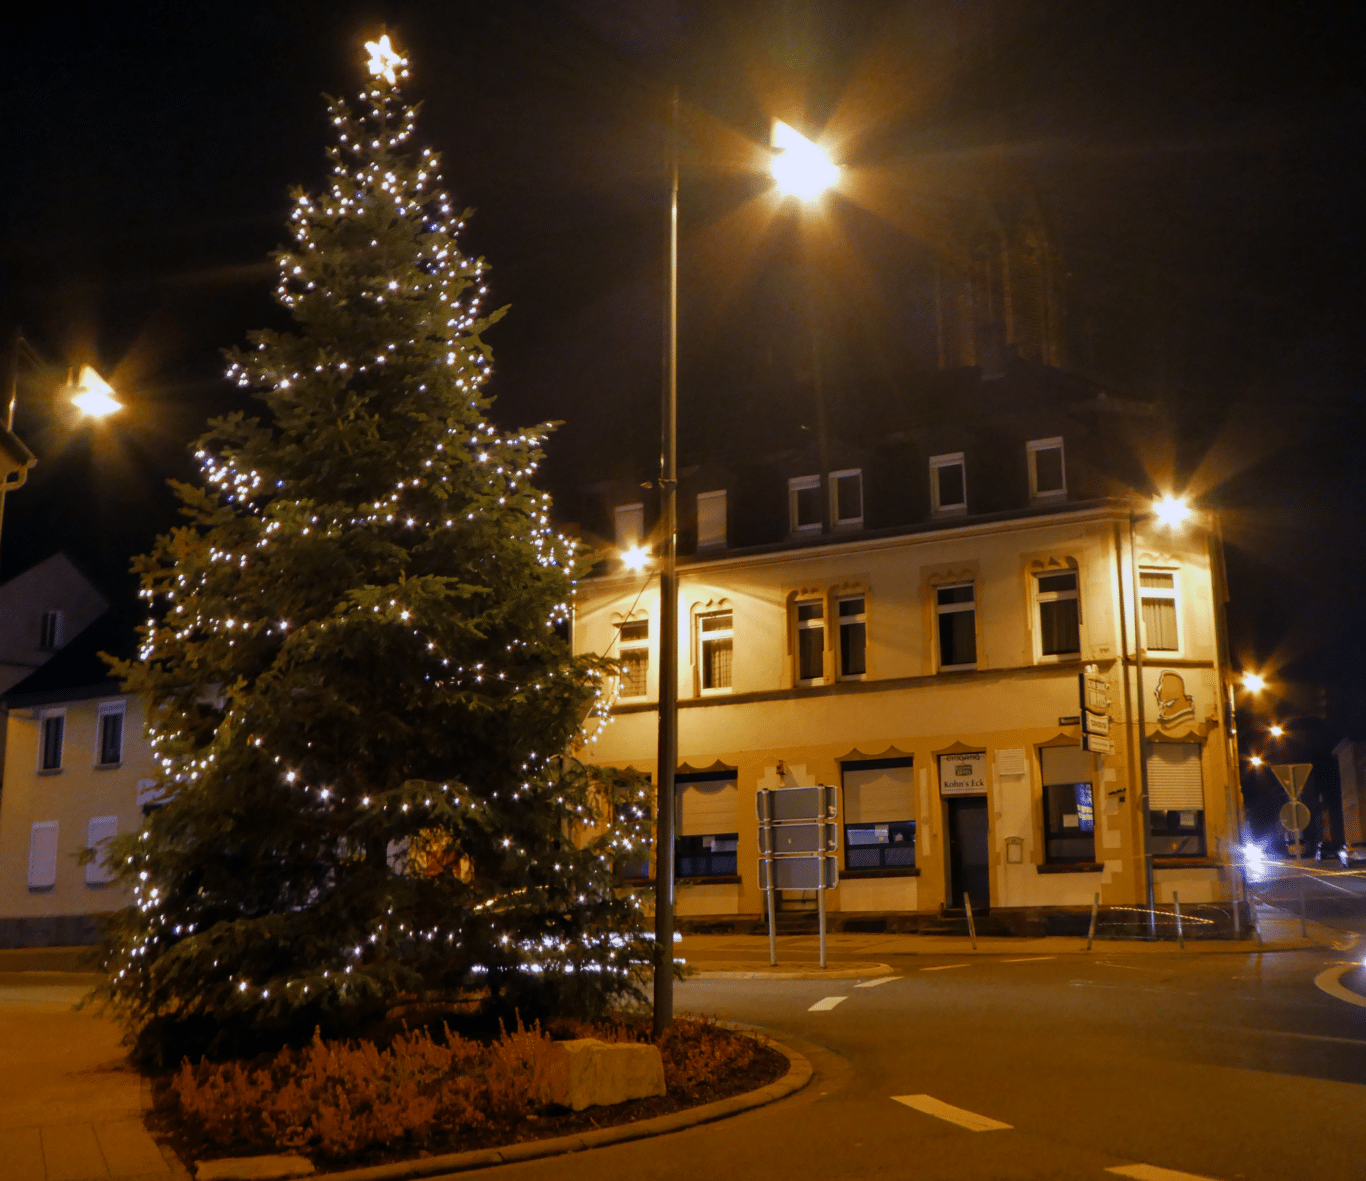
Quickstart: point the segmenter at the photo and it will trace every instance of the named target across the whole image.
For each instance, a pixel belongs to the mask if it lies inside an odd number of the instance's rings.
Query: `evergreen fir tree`
[[[416,112],[399,94],[408,66],[384,38],[373,44],[360,114],[332,99],[331,185],[320,195],[295,192],[290,247],[280,252],[277,297],[296,322],[293,332],[255,332],[249,350],[230,352],[230,375],[269,406],[266,422],[238,414],[213,422],[197,447],[205,485],[175,485],[188,520],[136,563],[151,610],[138,660],[116,670],[149,700],[149,728],[166,805],[113,851],[137,904],[115,918],[107,941],[110,996],[153,1061],[191,1052],[231,1053],[313,1031],[352,1031],[403,996],[487,986],[493,995],[557,994],[590,1006],[632,989],[632,966],[643,959],[637,904],[614,889],[612,858],[641,848],[649,815],[642,784],[580,766],[563,754],[604,715],[607,665],[572,657],[562,633],[572,594],[573,544],[552,531],[549,499],[532,485],[548,426],[504,434],[486,419],[491,353],[482,336],[501,313],[484,313],[485,265],[458,248],[463,220],[442,188],[436,152],[410,148]]]

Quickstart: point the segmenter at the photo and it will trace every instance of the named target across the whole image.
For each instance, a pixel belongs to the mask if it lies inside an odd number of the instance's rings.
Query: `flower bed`
[[[757,1038],[728,1030],[705,1018],[680,1017],[658,1041],[665,1072],[667,1095],[577,1112],[541,1107],[529,1097],[537,1064],[552,1042],[551,1032],[520,1026],[488,1042],[462,1038],[445,1027],[435,1036],[426,1030],[398,1034],[383,1048],[372,1042],[315,1042],[249,1062],[185,1064],[159,1086],[153,1126],[167,1135],[186,1164],[202,1159],[290,1151],[309,1156],[318,1167],[331,1169],[541,1139],[665,1114],[766,1085],[787,1071],[787,1058]],[[649,1041],[649,1026],[631,1021],[591,1025],[565,1022],[551,1027],[556,1037],[594,1037],[610,1041]]]

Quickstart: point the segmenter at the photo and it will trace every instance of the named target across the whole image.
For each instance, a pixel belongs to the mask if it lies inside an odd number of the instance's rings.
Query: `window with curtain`
[[[1178,610],[1176,576],[1173,571],[1140,570],[1141,608],[1145,648],[1150,651],[1179,651]]]
[[[845,869],[866,870],[912,868],[916,865],[913,759],[895,759],[845,762],[842,767]]]

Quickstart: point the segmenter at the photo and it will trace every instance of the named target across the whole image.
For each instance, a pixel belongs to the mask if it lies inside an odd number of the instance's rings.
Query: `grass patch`
[[[446,1024],[396,1033],[383,1044],[371,1041],[314,1042],[246,1062],[185,1062],[177,1073],[159,1080],[153,1123],[188,1165],[199,1159],[289,1151],[301,1153],[328,1169],[455,1152],[550,1137],[657,1116],[763,1086],[786,1072],[788,1059],[761,1040],[723,1028],[708,1018],[679,1017],[659,1041],[668,1095],[575,1112],[535,1104],[530,1095],[537,1064],[554,1040],[589,1036],[608,1041],[650,1041],[649,1023],[629,1019],[590,1024],[566,1021],[500,1031],[486,1039],[462,1037]]]

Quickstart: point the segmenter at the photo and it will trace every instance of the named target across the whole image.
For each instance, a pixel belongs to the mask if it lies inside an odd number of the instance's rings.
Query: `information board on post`
[[[818,899],[821,967],[826,967],[826,891],[838,886],[838,865],[833,852],[838,846],[837,820],[839,805],[839,790],[830,784],[761,790],[756,793],[756,814],[759,824],[758,884],[767,896],[771,964],[776,964],[776,890],[816,890]]]

